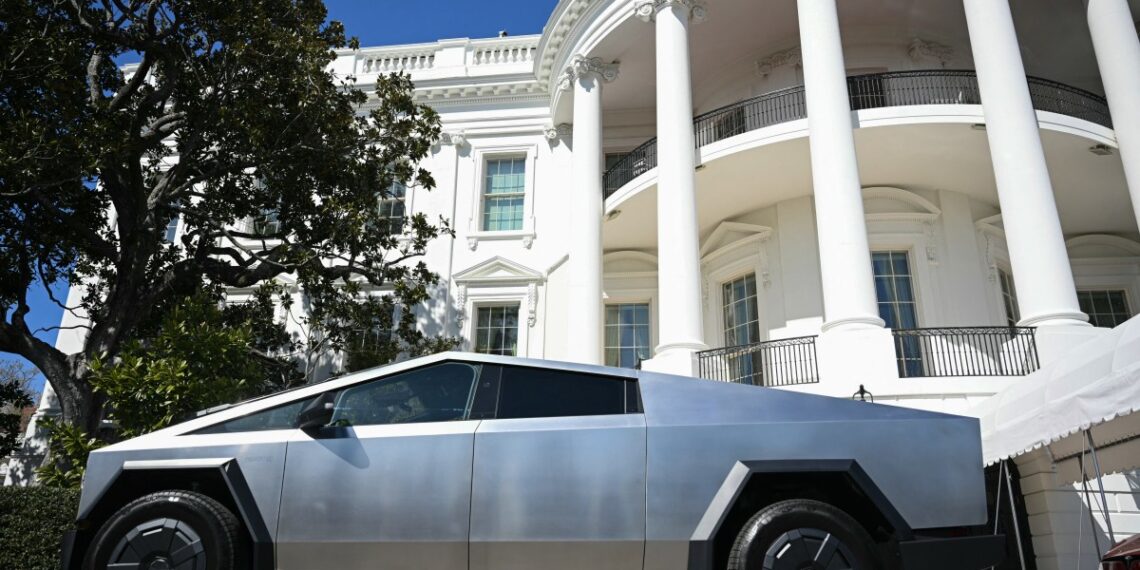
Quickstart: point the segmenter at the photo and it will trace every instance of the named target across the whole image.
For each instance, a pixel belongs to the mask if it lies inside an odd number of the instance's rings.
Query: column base
[[[853,329],[832,329],[821,334],[817,340],[817,355],[820,378],[818,389],[810,391],[838,397],[849,398],[863,385],[874,393],[874,385],[899,378],[893,335],[889,329],[868,327]]]
[[[1045,366],[1060,359],[1073,350],[1078,348],[1088,341],[1109,333],[1111,329],[1094,327],[1085,322],[1077,325],[1053,325],[1037,326],[1035,333],[1035,338],[1039,362],[1041,366]]]
[[[885,328],[885,322],[880,317],[872,315],[866,316],[858,316],[828,321],[824,322],[821,326],[821,332],[838,331],[869,330]]]
[[[1088,315],[1080,312],[1054,312],[1022,318],[1018,323],[1018,326],[1031,327],[1054,327],[1056,326],[1074,328],[1087,328],[1093,326],[1088,321]]]
[[[654,357],[650,359],[642,361],[641,368],[647,371],[686,376],[697,377],[698,371],[696,353],[708,349],[706,345],[696,343],[690,344],[663,346],[658,348]]]

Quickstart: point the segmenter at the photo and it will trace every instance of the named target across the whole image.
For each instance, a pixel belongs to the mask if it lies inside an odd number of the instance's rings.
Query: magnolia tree
[[[423,336],[417,329],[415,311],[438,280],[418,258],[430,241],[450,231],[446,221],[414,216],[394,223],[388,210],[377,205],[394,188],[432,189],[432,177],[418,166],[440,134],[438,115],[413,100],[413,85],[406,75],[381,76],[370,94],[328,71],[336,49],[355,46],[318,0],[4,0],[0,8],[0,351],[21,355],[37,367],[58,394],[64,420],[89,435],[97,431],[109,393],[130,393],[135,377],[107,366],[130,366],[137,377],[153,376],[177,385],[187,370],[163,370],[142,362],[156,345],[167,359],[180,344],[157,333],[179,307],[238,287],[285,305],[303,297],[306,329],[324,348],[342,349],[351,332],[386,326],[393,333],[373,336],[375,354],[420,353],[448,346],[450,340]],[[32,290],[64,279],[84,293],[68,310],[82,316],[83,346],[76,354],[65,354],[38,338],[28,323]],[[273,357],[296,348],[264,310],[232,315],[252,355],[273,368]],[[180,224],[176,232],[166,231],[174,219]],[[198,349],[193,358],[212,358]],[[122,60],[138,61],[123,70]]]

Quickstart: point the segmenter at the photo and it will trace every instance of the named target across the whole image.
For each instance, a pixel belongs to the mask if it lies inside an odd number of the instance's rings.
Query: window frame
[[[602,348],[603,362],[606,358],[606,352],[610,347],[607,340],[607,332],[611,325],[606,320],[609,307],[619,307],[627,305],[642,305],[646,307],[647,324],[647,334],[646,338],[648,355],[643,361],[653,358],[655,350],[654,327],[655,322],[654,315],[654,305],[650,299],[638,300],[626,300],[606,299],[603,306],[602,324],[603,328],[602,341]],[[623,325],[619,322],[616,326],[620,329]],[[612,347],[621,350],[620,341],[618,347]],[[618,364],[617,367],[627,368]]]
[[[1086,287],[1077,287],[1078,305],[1079,303],[1081,294],[1096,293],[1121,293],[1127,310],[1129,314],[1120,324],[1137,315],[1137,313],[1128,287],[1120,286],[1090,286]],[[1094,313],[1086,313],[1089,318],[1089,323],[1095,327],[1107,328],[1092,322],[1094,318]]]
[[[474,178],[471,190],[471,213],[469,217],[467,237],[469,250],[476,250],[479,242],[486,240],[520,240],[525,248],[530,248],[535,236],[535,224],[534,213],[536,166],[538,146],[533,144],[521,145],[500,145],[481,147],[472,142],[473,147],[471,153],[474,164]],[[521,229],[515,230],[484,230],[482,224],[484,212],[485,180],[488,162],[496,160],[522,158],[524,162],[523,220]]]
[[[922,304],[919,291],[920,287],[917,282],[919,278],[915,267],[913,250],[908,248],[872,248],[869,254],[868,262],[872,262],[872,278],[877,280],[878,276],[874,273],[873,260],[875,254],[889,253],[894,254],[903,253],[906,257],[908,271],[907,276],[910,281],[911,296],[913,300],[914,309],[915,329],[923,328],[924,324],[924,315],[922,309]],[[883,302],[878,299],[877,292],[877,288],[875,288],[876,294],[876,308]],[[892,270],[891,277],[897,275]],[[888,327],[890,323],[885,323]]]
[[[604,414],[569,416],[532,416],[524,417],[500,418],[498,412],[502,394],[502,373],[507,367],[519,369],[533,369],[537,367],[505,365],[484,365],[471,407],[470,420],[528,421],[541,420],[558,420],[572,418],[640,414],[645,414],[639,383],[635,378],[580,372],[558,368],[536,368],[539,370],[559,372],[584,376],[599,377],[609,380],[624,382],[624,411],[620,414]]]
[[[521,356],[523,331],[522,306],[521,302],[509,301],[503,301],[495,302],[482,302],[476,303],[473,307],[471,322],[471,334],[470,338],[471,346],[471,351],[477,354],[508,356]],[[516,333],[514,355],[505,355],[494,352],[481,352],[478,350],[479,314],[482,309],[508,308],[515,308],[515,317],[516,321],[515,332]],[[502,330],[508,330],[505,326]]]
[[[293,399],[213,423],[179,435],[181,436],[229,436],[278,431],[289,431],[301,429],[296,427],[240,431],[210,431],[223,425],[245,419],[258,414],[268,413],[301,403],[301,410],[308,403],[324,396],[331,396],[333,402],[338,402],[343,393],[376,382],[382,381],[429,368],[452,364],[460,364],[477,367],[478,371],[471,390],[468,395],[464,417],[458,420],[449,420],[438,422],[400,422],[388,424],[360,424],[354,427],[397,425],[412,425],[428,423],[447,423],[470,420],[476,397],[483,383],[484,375],[491,366],[481,362],[458,359],[448,359],[404,369],[390,371],[386,373],[362,378],[357,381],[331,389],[306,393]],[[294,390],[301,392],[313,386],[299,386],[279,393],[252,399],[236,405],[245,405],[252,404],[259,400],[275,397]],[[319,429],[347,429],[329,425]]]

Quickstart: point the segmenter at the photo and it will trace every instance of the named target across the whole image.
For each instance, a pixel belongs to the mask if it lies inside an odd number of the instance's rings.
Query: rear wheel
[[[843,511],[825,503],[802,499],[793,499],[772,504],[762,509],[748,521],[738,535],[729,556],[728,570],[882,570],[882,565],[875,553],[875,544],[864,528]]]
[[[214,499],[198,493],[183,491],[164,491],[146,495],[128,504],[113,515],[98,531],[85,558],[84,568],[88,570],[234,570],[243,568],[246,549],[244,532],[235,515]]]

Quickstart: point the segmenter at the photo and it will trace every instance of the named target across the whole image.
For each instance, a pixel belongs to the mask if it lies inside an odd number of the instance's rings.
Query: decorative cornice
[[[756,62],[756,69],[761,77],[767,77],[771,72],[780,67],[791,65],[798,66],[802,65],[802,52],[800,46],[796,46],[773,53],[761,59]]]
[[[561,91],[569,90],[577,79],[592,76],[603,82],[612,82],[618,77],[619,67],[617,63],[607,63],[599,57],[590,58],[580,55],[575,55],[560,77],[558,86]]]
[[[908,46],[907,51],[908,55],[912,61],[919,62],[922,58],[926,57],[938,60],[944,69],[953,58],[956,52],[953,47],[940,43],[915,37]]]
[[[696,22],[700,22],[706,19],[708,10],[706,4],[701,0],[640,0],[634,4],[634,12],[637,17],[646,22],[650,22],[654,20],[658,11],[673,6],[677,6],[688,10],[690,20]]]

